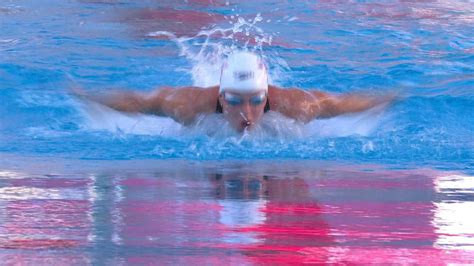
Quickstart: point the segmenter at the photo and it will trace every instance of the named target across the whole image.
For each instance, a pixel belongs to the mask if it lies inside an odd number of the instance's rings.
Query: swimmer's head
[[[241,132],[246,129],[250,129],[260,120],[263,115],[268,96],[268,77],[266,68],[261,58],[256,54],[249,52],[235,52],[227,58],[222,67],[219,92],[219,100],[222,106],[224,115],[229,122],[237,131]]]
[[[268,76],[266,68],[261,58],[254,53],[243,51],[238,52],[235,52],[228,56],[227,60],[222,65],[220,81],[220,87],[219,92],[230,91],[241,93],[268,92]]]

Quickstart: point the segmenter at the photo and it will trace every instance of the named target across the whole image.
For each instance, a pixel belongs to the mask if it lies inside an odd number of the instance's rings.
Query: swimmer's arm
[[[372,108],[379,105],[391,102],[396,98],[394,94],[386,95],[381,95],[377,96],[365,94],[355,94],[333,95],[327,93],[319,92],[313,92],[320,100],[320,109],[319,114],[317,114],[316,118],[329,118],[344,114],[361,112]]]
[[[309,91],[293,88],[284,89],[273,86],[269,86],[269,94],[271,110],[277,111],[288,117],[292,118],[305,123],[317,118],[329,118],[344,114],[360,112],[371,108],[381,104],[390,102],[395,99],[394,95],[380,96],[373,96],[361,94],[355,94],[335,95],[319,91]]]
[[[130,113],[147,113],[150,108],[148,98],[149,98],[146,94],[134,92],[119,90],[115,90],[106,94],[97,95],[88,93],[81,89],[73,88],[71,94],[80,99],[89,101],[101,104],[118,111]]]
[[[118,111],[130,113],[137,113],[150,114],[169,117],[180,123],[187,124],[192,123],[197,116],[201,113],[212,112],[215,107],[215,103],[210,102],[208,95],[217,92],[217,88],[202,88],[192,87],[172,88],[166,87],[154,90],[150,93],[142,93],[122,91],[116,91],[103,95],[98,96],[94,95],[89,95],[83,92],[77,93],[77,91],[72,92],[78,97],[99,103]]]
[[[178,122],[185,124],[192,124],[200,114],[207,113],[211,113],[215,112],[216,105],[217,101],[218,87],[210,87],[206,88],[194,87],[171,88],[167,87],[153,91],[147,98],[146,103],[147,108],[146,113],[162,116],[166,116],[171,118]]]

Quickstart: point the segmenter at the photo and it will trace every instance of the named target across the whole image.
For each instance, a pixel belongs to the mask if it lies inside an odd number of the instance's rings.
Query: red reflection
[[[327,223],[320,217],[321,209],[315,201],[311,199],[308,188],[303,179],[277,179],[265,177],[242,177],[238,175],[217,175],[211,178],[217,200],[196,200],[203,197],[195,190],[190,190],[183,194],[183,185],[187,187],[194,183],[167,183],[163,186],[130,178],[125,179],[121,184],[127,184],[124,202],[119,206],[122,219],[118,234],[120,235],[119,244],[127,247],[158,248],[164,251],[159,254],[125,257],[127,263],[154,263],[168,260],[183,263],[221,263],[225,261],[233,261],[237,263],[261,263],[290,262],[305,257],[299,252],[308,247],[323,245],[331,245],[332,241]],[[157,190],[156,197],[140,199],[135,192],[143,191],[144,187],[139,188],[136,184],[144,184],[147,190]],[[181,195],[178,200],[170,200],[177,194]],[[200,187],[208,185],[200,183]]]
[[[85,200],[33,200],[18,200],[10,201],[5,208],[6,216],[0,232],[8,237],[0,239],[0,246],[4,248],[34,249],[62,248],[82,245],[86,244],[90,224],[87,216],[90,206],[89,202]]]
[[[205,174],[196,176],[196,171],[189,173],[174,170],[170,173],[150,176],[128,175],[103,175],[94,179],[93,191],[85,197],[81,193],[91,188],[84,180],[57,180],[53,178],[37,179],[33,178],[2,180],[6,186],[2,187],[0,213],[2,224],[0,228],[0,249],[21,252],[30,251],[22,258],[11,252],[1,258],[17,264],[44,261],[40,251],[58,251],[54,258],[60,261],[67,259],[86,263],[87,253],[81,260],[75,255],[89,248],[94,249],[94,256],[103,256],[103,250],[115,249],[113,261],[131,264],[272,264],[332,263],[343,264],[384,264],[388,263],[421,264],[469,263],[474,257],[474,253],[468,250],[452,249],[437,246],[437,239],[450,233],[453,241],[458,237],[471,238],[472,234],[456,231],[436,230],[444,222],[456,227],[456,220],[443,219],[435,221],[434,216],[439,215],[436,204],[441,190],[464,189],[456,176],[435,179],[439,174],[432,171],[386,171],[366,172],[342,168],[336,171],[323,169],[295,171],[292,175],[269,176],[234,170],[221,174]],[[447,200],[443,206],[447,212],[442,214],[444,219],[451,209]],[[469,177],[464,177],[466,183],[471,185]]]
[[[24,187],[47,188],[72,188],[86,186],[90,181],[83,179],[73,179],[57,177],[52,178],[48,177],[43,178],[32,178],[12,179],[8,182],[11,186],[18,187]]]
[[[16,256],[13,251],[2,257],[2,263],[21,264],[40,264],[50,262],[54,258],[55,262],[87,263],[87,256],[79,255],[78,249],[88,246],[88,238],[91,233],[91,223],[89,215],[91,211],[91,205],[88,199],[84,197],[83,192],[87,183],[84,179],[49,178],[42,178],[8,179],[4,180],[1,193],[0,219],[2,223],[0,230],[0,249],[6,249],[20,252],[24,255]],[[44,251],[58,251],[58,254],[50,255],[40,253]],[[31,253],[27,250],[35,250],[36,253]]]
[[[116,244],[129,248],[135,248],[150,249],[151,251],[144,254],[125,256],[125,261],[130,264],[148,264],[163,263],[167,261],[172,261],[186,264],[218,262],[222,259],[214,253],[199,249],[206,243],[217,243],[222,236],[224,229],[218,222],[218,215],[221,208],[216,202],[203,200],[199,200],[195,190],[189,189],[186,193],[182,193],[184,187],[198,185],[192,181],[181,183],[168,178],[155,179],[151,178],[130,177],[123,180],[120,185],[124,187],[124,200],[117,205],[121,218],[120,226],[116,228],[119,239]],[[146,196],[140,198],[142,194]]]
[[[233,247],[239,249],[255,263],[260,264],[269,264],[282,263],[286,264],[304,261],[306,256],[302,251],[310,247],[331,246],[335,243],[330,233],[330,228],[321,215],[323,213],[321,207],[311,195],[307,184],[304,179],[298,177],[285,179],[269,177],[244,177],[236,175],[233,176],[220,176],[217,183],[220,198],[226,200],[229,196],[229,191],[225,194],[223,190],[231,190],[232,194],[240,191],[229,186],[230,181],[240,181],[242,185],[242,193],[236,195],[245,195],[244,199],[253,200],[264,199],[263,203],[258,210],[263,217],[260,221],[253,224],[236,224],[229,229],[240,234],[252,233],[255,238],[255,243],[243,244],[238,244]],[[327,261],[329,253],[322,249],[318,257],[321,263]],[[253,187],[253,198],[248,188]],[[251,179],[254,182],[254,186],[249,185]],[[248,215],[260,215],[254,212]],[[243,211],[242,215],[247,215]]]
[[[202,29],[225,20],[224,16],[217,13],[213,13],[193,10],[179,10],[171,8],[162,8],[158,9],[144,9],[128,13],[124,20],[133,25],[138,29],[142,36],[146,36],[149,32],[162,31],[170,32],[179,37],[184,36],[194,36]],[[160,36],[155,37],[160,39]]]
[[[140,36],[147,36],[151,33],[158,32],[167,32],[172,34],[177,37],[191,37],[196,36],[202,29],[215,29],[216,27],[229,30],[217,31],[206,37],[212,40],[218,41],[230,38],[234,41],[242,45],[246,44],[252,46],[261,45],[265,46],[270,44],[266,42],[259,43],[255,38],[252,33],[250,35],[244,32],[234,32],[229,29],[229,22],[235,21],[219,13],[202,10],[196,10],[197,7],[201,8],[208,5],[211,7],[222,6],[213,2],[203,1],[191,1],[182,9],[177,9],[175,4],[157,9],[143,9],[136,11],[128,11],[122,19],[131,25],[139,32]],[[272,37],[271,45],[288,48],[296,48],[295,44],[285,40],[277,36]],[[149,38],[168,40],[169,36],[165,34],[157,34]],[[257,14],[240,16],[247,21],[254,19]],[[298,47],[303,48],[302,43]],[[273,17],[270,13],[268,17]],[[271,32],[266,34],[270,36]]]

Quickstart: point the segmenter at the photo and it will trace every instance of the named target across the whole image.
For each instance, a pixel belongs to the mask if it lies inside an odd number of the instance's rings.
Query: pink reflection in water
[[[348,167],[328,169],[291,164],[267,169],[261,166],[249,167],[230,167],[227,171],[183,165],[185,170],[177,170],[173,162],[159,172],[107,170],[102,174],[72,179],[48,178],[2,179],[3,184],[9,184],[0,189],[0,218],[2,222],[0,246],[3,258],[19,263],[24,262],[15,254],[27,251],[38,253],[28,255],[24,261],[35,261],[44,263],[44,251],[55,251],[54,257],[60,260],[70,257],[74,261],[97,262],[99,257],[106,256],[109,262],[136,264],[170,263],[189,264],[223,264],[358,263],[416,263],[423,264],[468,263],[474,259],[474,253],[455,244],[474,236],[470,232],[446,226],[459,225],[450,201],[434,203],[446,191],[467,191],[462,184],[470,184],[469,178],[432,171],[392,171],[378,170],[368,172]],[[111,257],[107,250],[116,250]]]
[[[83,192],[88,180],[84,179],[67,179],[60,176],[36,178],[19,178],[14,175],[12,179],[3,177],[0,189],[0,261],[7,265],[44,265],[49,264],[53,261],[58,264],[85,264],[90,263],[88,256],[79,251],[89,245],[88,237],[91,233],[92,224],[89,215],[91,211],[91,205]]]
[[[256,40],[256,36],[250,35],[241,29],[235,32],[231,30],[232,26],[228,22],[237,23],[237,17],[231,18],[216,12],[212,12],[191,8],[197,3],[190,3],[182,9],[178,9],[174,6],[158,8],[143,9],[136,11],[125,12],[125,14],[121,19],[132,26],[139,33],[140,37],[147,36],[156,39],[168,40],[170,35],[164,34],[149,34],[156,32],[165,32],[177,37],[194,37],[198,41],[199,37],[208,38],[213,42],[219,43],[220,41],[231,38],[235,42],[243,46],[245,44],[251,46],[261,45],[266,46],[270,44],[267,42],[260,42]],[[301,43],[297,45],[293,42],[277,36],[272,38],[271,45],[286,48],[291,48],[304,47]],[[257,12],[253,14],[246,14],[239,16],[246,21],[252,21],[257,16]],[[204,36],[195,36],[202,31],[210,29],[219,29],[211,34]],[[208,5],[209,7],[222,6],[215,3],[208,3],[205,1],[197,5],[201,7]],[[268,14],[267,19],[275,18],[273,14]],[[267,35],[275,35],[268,32]]]
[[[217,13],[213,13],[194,10],[179,10],[172,8],[161,8],[159,9],[145,9],[137,11],[128,12],[123,19],[124,20],[134,26],[140,32],[142,36],[146,36],[148,33],[158,31],[166,31],[172,33],[177,36],[193,36],[199,32],[202,29],[225,20],[224,16]]]

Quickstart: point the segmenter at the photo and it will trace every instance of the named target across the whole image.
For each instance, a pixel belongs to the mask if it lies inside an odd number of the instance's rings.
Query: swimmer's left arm
[[[321,118],[329,118],[344,114],[364,111],[381,104],[388,103],[396,99],[395,94],[391,94],[380,96],[373,96],[360,93],[358,94],[347,94],[337,95],[314,90],[308,91],[295,88],[282,89],[275,86],[269,86],[269,94],[271,109],[281,113],[286,116],[297,120],[306,123],[314,119]]]
[[[396,97],[395,94],[391,94],[381,95],[377,96],[359,93],[360,94],[352,94],[334,95],[326,93],[318,92],[317,93],[320,100],[320,111],[316,118],[329,118],[344,114],[361,112],[372,108],[376,106],[394,101]]]

